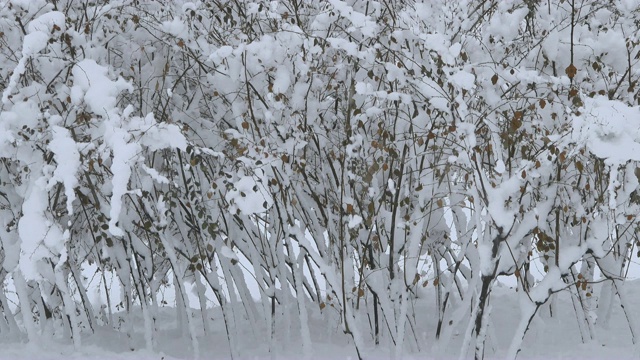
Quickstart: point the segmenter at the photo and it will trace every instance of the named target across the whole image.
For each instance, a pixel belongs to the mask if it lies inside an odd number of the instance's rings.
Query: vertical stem
[[[92,332],[94,332],[94,324],[95,316],[93,308],[91,302],[90,302],[86,293],[86,290],[80,279],[81,279],[78,269],[80,268],[70,263],[69,266],[74,279],[81,299],[85,317]]]
[[[81,348],[81,338],[78,319],[76,313],[76,305],[70,295],[68,286],[63,268],[66,263],[59,263],[54,268],[56,284],[60,292],[60,295],[63,301],[64,312],[68,318],[71,328],[74,346],[75,350]]]
[[[555,211],[555,231],[556,235],[555,240],[555,267],[559,267],[560,240],[560,208],[561,204],[557,204]],[[559,186],[561,179],[561,166],[559,161],[557,165],[556,180]]]
[[[28,338],[31,343],[38,343],[38,337],[33,319],[33,314],[31,310],[31,303],[27,289],[27,284],[21,271],[17,270],[13,272],[13,278],[19,300],[21,313],[23,320],[23,324],[27,333]]]
[[[275,360],[275,342],[276,326],[275,322],[276,304],[276,299],[274,294],[272,297],[271,295],[271,318],[270,345],[271,358]],[[275,287],[274,285],[274,289],[275,291]]]
[[[304,359],[310,359],[312,355],[312,345],[308,322],[308,315],[305,302],[306,298],[304,291],[303,283],[304,275],[303,271],[305,251],[306,250],[302,249],[298,257],[298,262],[297,267],[293,269],[297,303],[299,312],[300,320],[302,343],[302,350]]]
[[[618,294],[620,301],[620,305],[627,320],[628,325],[631,333],[632,339],[633,344],[639,345],[638,338],[637,340],[638,328],[634,316],[629,313],[629,304],[622,288],[621,290],[622,281],[617,279],[612,279],[614,288]]]
[[[180,263],[177,258],[173,245],[166,239],[164,235],[160,235],[159,237],[170,261],[174,275],[175,286],[176,288],[176,302],[180,301],[184,308],[184,314],[186,318],[186,324],[188,326],[195,359],[199,359],[199,345],[193,324],[191,318],[191,312],[189,308],[188,298],[187,298],[183,283],[178,274],[182,274],[184,270],[179,265]]]
[[[571,37],[570,58],[570,63],[573,64],[574,62],[574,39],[575,19],[575,11],[576,13],[575,6],[575,0],[571,0]]]
[[[378,311],[379,300],[377,292],[372,291],[373,295],[374,317],[374,340],[376,345],[379,345],[379,309]],[[373,248],[372,244],[369,244],[368,247],[369,261],[372,271],[375,270],[375,264],[373,256]]]
[[[524,338],[533,318],[537,311],[539,306],[529,302],[527,298],[523,301],[528,302],[527,305],[520,307],[522,313],[520,323],[519,323],[507,353],[507,359],[513,359],[515,360],[517,356],[521,349]],[[522,296],[527,296],[523,294]]]

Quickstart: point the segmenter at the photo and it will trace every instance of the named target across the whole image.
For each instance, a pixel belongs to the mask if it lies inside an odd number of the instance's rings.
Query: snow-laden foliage
[[[407,351],[444,351],[455,333],[463,334],[462,356],[483,357],[492,320],[491,293],[499,277],[516,277],[523,315],[508,352],[515,358],[535,313],[561,290],[572,292],[582,339],[593,339],[595,325],[607,323],[614,296],[629,309],[620,287],[638,242],[640,120],[638,2],[593,0],[339,1],[84,1],[4,0],[0,2],[0,222],[0,279],[16,288],[19,308],[0,296],[2,331],[34,341],[45,336],[67,336],[79,347],[83,335],[105,322],[115,327],[112,308],[143,309],[146,347],[154,349],[160,293],[174,288],[178,319],[197,356],[199,327],[209,332],[210,321],[223,321],[233,357],[239,350],[239,329],[250,323],[255,339],[267,339],[269,351],[277,352],[277,332],[290,326],[300,329],[303,352],[310,357],[309,316],[323,316],[341,327],[359,352],[370,344],[391,346],[396,357]],[[436,288],[437,323],[424,349],[415,331],[414,303],[426,286]],[[83,269],[94,268],[106,307],[92,301]],[[592,293],[596,270],[608,281],[601,294]],[[189,291],[195,291],[203,316],[198,319],[189,304]],[[211,302],[222,309],[222,319],[204,315]],[[131,340],[135,327],[130,317],[121,327]],[[634,319],[628,318],[634,342],[640,341]],[[243,303],[245,312],[236,314],[234,303]],[[110,296],[120,286],[120,299]],[[115,273],[117,284],[106,281]]]

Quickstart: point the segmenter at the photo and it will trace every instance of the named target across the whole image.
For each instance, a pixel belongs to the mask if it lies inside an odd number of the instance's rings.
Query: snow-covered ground
[[[81,349],[75,349],[69,340],[43,339],[36,343],[25,343],[15,339],[0,339],[0,359],[189,359],[194,357],[190,339],[179,333],[173,307],[165,307],[159,311],[157,345],[153,351],[145,350],[143,328],[134,326],[133,351],[129,347],[125,332],[104,326],[97,328],[94,334],[84,335]],[[550,317],[549,305],[544,305],[534,319],[523,343],[519,359],[635,359],[637,353],[632,342],[628,324],[618,303],[613,306],[613,311],[608,326],[600,325],[596,327],[597,340],[582,340],[573,306],[568,293],[564,292],[557,297],[555,315]],[[238,303],[233,314],[238,325],[238,332],[232,339],[235,359],[298,359],[302,352],[297,309],[291,309],[289,323],[285,323],[286,316],[280,315],[277,321],[276,343],[272,346],[273,354],[269,350],[269,332],[263,324],[251,324],[243,318],[242,305]],[[437,320],[433,292],[426,291],[425,296],[415,300],[416,328],[407,335],[404,359],[434,359],[459,358],[464,329],[455,329],[451,342],[439,350],[433,334]],[[504,357],[519,319],[518,297],[511,287],[500,285],[494,291],[492,301],[493,308],[486,353],[486,358],[499,359]],[[310,315],[309,324],[311,331],[313,359],[356,359],[357,355],[349,337],[343,333],[334,320],[335,311],[329,307]],[[207,314],[212,326],[209,334],[203,334],[203,326],[199,327],[199,354],[202,359],[231,359],[230,348],[220,310],[215,308]],[[379,346],[374,346],[372,339],[367,339],[367,345],[362,354],[364,359],[385,359],[393,357],[393,349],[388,339],[382,339]],[[640,297],[640,280],[626,283],[624,290],[632,305],[638,304]],[[124,314],[118,313],[115,322],[123,327],[126,321]],[[640,306],[632,306],[631,312],[636,319],[640,318]],[[142,313],[134,315],[134,324],[143,324]],[[196,323],[203,318],[194,310]],[[280,308],[280,313],[285,313],[287,309]],[[471,351],[464,358],[472,357]]]

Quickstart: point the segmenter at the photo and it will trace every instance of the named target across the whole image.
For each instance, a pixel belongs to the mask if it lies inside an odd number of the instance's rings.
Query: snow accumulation
[[[638,227],[640,219],[640,0],[524,1],[417,1],[309,0],[253,1],[123,0],[0,0],[0,359],[467,359],[640,358],[640,279]]]
[[[580,115],[574,116],[574,139],[581,143],[585,143],[588,149],[596,156],[604,159],[610,165],[618,165],[623,164],[630,160],[640,161],[640,107],[630,107],[620,101],[610,100],[603,96],[592,98],[585,97],[585,103]]]
[[[596,328],[597,339],[585,341],[581,339],[577,320],[571,299],[566,289],[555,303],[553,313],[548,305],[542,306],[532,323],[518,359],[636,359],[635,347],[631,342],[631,336],[619,304],[615,306],[608,326]],[[160,308],[157,321],[159,332],[157,348],[153,353],[145,348],[142,328],[134,327],[133,351],[127,345],[126,335],[109,326],[100,326],[93,335],[84,335],[82,348],[76,349],[67,341],[52,339],[42,339],[37,343],[26,344],[5,339],[0,340],[0,359],[129,359],[163,359],[168,360],[193,358],[188,337],[178,333],[173,307]],[[463,329],[454,325],[454,336],[446,348],[433,352],[439,346],[432,338],[437,319],[430,315],[436,313],[433,290],[427,290],[422,297],[414,301],[417,319],[413,334],[407,338],[408,345],[421,354],[404,354],[403,359],[449,359],[458,358]],[[301,355],[300,344],[302,335],[298,324],[278,324],[277,346],[272,356],[269,352],[267,340],[258,336],[264,325],[241,322],[245,325],[237,333],[244,340],[236,345],[235,358],[244,359],[299,359]],[[503,284],[496,288],[488,340],[487,359],[505,359],[507,349],[520,316],[520,307],[517,293]],[[308,320],[312,342],[310,351],[311,359],[357,359],[352,343],[351,338],[329,325],[334,315],[331,311],[326,310],[321,313],[312,312]],[[230,359],[230,350],[222,322],[217,322],[207,335],[199,331],[201,359]],[[363,353],[365,359],[388,359],[394,350],[390,339],[386,341],[376,348],[369,342]],[[631,281],[624,285],[624,290],[630,299],[640,299],[640,281]],[[218,308],[210,308],[207,317],[213,319],[222,316]],[[115,313],[119,326],[123,326],[128,319],[123,313]],[[142,313],[135,313],[133,321],[142,323]],[[637,306],[632,309],[634,317],[640,316]],[[236,310],[239,316],[243,310],[239,306]],[[200,318],[199,313],[194,309],[195,318]],[[294,308],[282,311],[298,311]]]
[[[231,204],[231,208],[234,213],[236,209],[245,214],[255,214],[264,212],[266,209],[270,208],[273,203],[273,200],[266,187],[265,182],[259,175],[255,175],[253,176],[244,176],[239,179],[233,184],[233,188],[226,193],[226,199]],[[261,172],[257,171],[258,174]]]

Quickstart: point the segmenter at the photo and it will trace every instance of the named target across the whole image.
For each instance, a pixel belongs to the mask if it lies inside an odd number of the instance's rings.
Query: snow
[[[515,217],[516,209],[507,207],[505,205],[507,199],[518,192],[523,181],[519,171],[512,176],[494,188],[490,187],[486,188],[489,200],[488,209],[489,214],[498,227],[502,228],[506,232],[510,229],[513,224]]]
[[[64,235],[62,230],[57,223],[52,222],[45,214],[47,201],[46,182],[46,177],[42,176],[32,186],[28,191],[27,196],[22,206],[23,215],[18,224],[18,231],[20,238],[20,257],[19,266],[22,273],[26,280],[39,280],[42,276],[39,267],[41,265],[40,260],[46,259],[60,255],[68,236]]]
[[[49,181],[47,188],[51,189],[56,182],[63,183],[65,190],[65,194],[67,197],[67,211],[69,215],[73,214],[73,202],[76,197],[75,192],[75,188],[78,184],[77,174],[81,166],[80,156],[75,141],[71,138],[70,133],[65,127],[53,126],[53,138],[49,145],[49,149],[53,152],[55,161],[58,165],[54,171],[52,178]]]
[[[619,101],[609,100],[601,95],[594,98],[586,97],[580,115],[574,117],[573,123],[574,129],[574,140],[584,144],[595,156],[605,159],[608,164],[613,165],[623,164],[630,160],[640,161],[640,107],[630,107]]]
[[[126,352],[117,351],[105,347],[108,343],[96,345],[85,346],[81,349],[77,350],[70,345],[53,341],[44,341],[37,345],[17,343],[3,344],[3,350],[0,359],[29,359],[58,360],[62,358],[67,359],[86,359],[105,360],[109,359],[120,360],[158,359],[173,360],[178,358],[169,356],[162,353],[157,353],[144,350],[138,350]]]
[[[352,229],[353,228],[355,228],[361,224],[363,220],[359,215],[350,215],[349,218],[348,227]]]
[[[636,358],[634,348],[619,304],[615,304],[609,328],[597,327],[597,340],[583,343],[575,330],[576,324],[575,313],[567,289],[560,293],[554,317],[550,317],[548,306],[540,307],[532,322],[518,359],[600,359],[605,358],[628,359]],[[158,317],[158,346],[154,351],[144,350],[144,339],[141,327],[136,327],[134,337],[134,351],[127,349],[123,336],[117,330],[106,326],[99,326],[94,334],[84,334],[82,348],[76,349],[67,342],[55,339],[43,339],[36,343],[25,343],[3,340],[0,359],[123,359],[160,359],[171,360],[192,358],[187,339],[175,333],[174,307],[160,307]],[[494,329],[489,337],[486,356],[490,358],[506,358],[508,348],[520,319],[520,294],[505,286],[498,286],[494,292],[493,308],[500,311],[492,311],[491,322]],[[348,336],[340,331],[333,331],[328,322],[331,317],[330,312],[321,315],[313,304],[307,304],[309,312],[307,320],[310,333],[310,358],[353,359],[357,357]],[[462,339],[456,335],[440,356],[430,351],[435,345],[432,329],[437,321],[433,298],[435,292],[433,288],[427,288],[425,298],[412,300],[417,316],[414,331],[422,353],[404,352],[403,359],[437,359],[458,357]],[[208,359],[228,359],[229,348],[223,323],[218,321],[210,334],[199,333],[200,353]],[[238,348],[240,358],[251,359],[268,359],[271,355],[267,352],[266,339],[252,335],[251,327],[259,333],[267,330],[264,324],[257,323],[253,324],[246,323],[239,331],[245,339],[243,348]],[[298,359],[301,355],[299,343],[304,335],[296,325],[289,337],[278,336],[276,340],[278,345],[273,356],[277,359]],[[374,347],[370,339],[362,352],[365,359],[388,359],[393,350],[393,344],[388,340],[383,341],[379,347]],[[623,290],[629,298],[637,298],[640,294],[640,281],[626,283]],[[141,323],[143,316],[138,307],[134,320]],[[212,308],[213,318],[220,318],[220,308]],[[405,341],[416,344],[412,333]],[[640,315],[639,310],[635,306],[632,310],[635,317]],[[115,313],[116,318],[122,318],[123,313]],[[297,308],[291,308],[287,310],[298,312]],[[596,294],[601,289],[597,285]]]
[[[49,33],[53,32],[54,26],[58,26],[57,27],[56,31],[64,32],[66,29],[66,21],[64,13],[57,11],[50,11],[29,22],[27,28],[29,34],[36,32],[40,32]]]
[[[348,56],[357,56],[358,54],[358,49],[357,45],[344,39],[340,38],[327,38],[326,41],[330,43],[332,47],[337,49],[344,50]]]
[[[236,253],[227,246],[222,246],[220,250],[222,255],[223,256],[229,259],[232,259],[238,261],[239,259]]]
[[[506,169],[504,162],[501,160],[497,160],[494,169],[497,173],[502,174],[503,174]]]
[[[35,31],[25,36],[22,53],[25,57],[31,56],[39,52],[45,48],[50,37],[45,33],[41,31]]]
[[[141,168],[150,176],[156,181],[159,183],[164,184],[169,184],[169,180],[165,177],[161,175],[160,175],[158,171],[152,168],[150,168],[143,164],[141,164]]]
[[[518,30],[529,10],[525,7],[507,12],[501,12],[500,15],[493,17],[487,30],[487,33],[490,33],[497,37],[501,38],[502,42],[506,44],[512,41],[518,34]],[[499,4],[507,9],[512,1],[504,1]]]
[[[233,47],[229,46],[222,46],[213,53],[209,58],[215,61],[219,61],[228,57],[232,54],[233,50]]]
[[[394,193],[396,191],[395,182],[393,179],[389,178],[387,182],[387,189],[392,193]]]
[[[635,11],[638,9],[639,5],[637,0],[619,0],[615,1],[616,6],[620,11],[625,12],[630,12]]]
[[[233,188],[229,190],[225,196],[225,199],[230,203],[232,212],[235,213],[237,210],[244,214],[254,214],[261,213],[270,208],[273,203],[273,199],[268,192],[264,182],[258,174],[254,176],[243,176],[235,182]]]
[[[43,50],[47,45],[49,38],[47,34],[41,31],[36,31],[26,35],[23,41],[22,48],[22,56],[13,70],[13,72],[10,77],[8,86],[4,90],[2,96],[2,103],[6,105],[9,104],[9,97],[16,86],[20,77],[25,71],[26,61],[32,56]]]
[[[385,67],[387,71],[387,76],[390,81],[396,81],[396,80],[400,82],[400,84],[404,84],[406,81],[404,71],[394,64],[392,63],[387,63],[386,62]]]
[[[132,86],[121,78],[114,82],[107,76],[108,72],[107,68],[98,64],[95,60],[89,59],[85,59],[76,64],[72,70],[74,82],[71,93],[73,104],[80,104],[83,100],[93,112],[105,118],[109,116],[109,110],[115,107],[117,101],[116,97],[121,91],[126,89],[132,91]]]
[[[186,14],[191,11],[193,11],[197,10],[197,6],[192,2],[185,2],[182,6],[182,12]]]
[[[152,151],[168,148],[179,149],[186,152],[187,144],[187,140],[181,131],[179,127],[174,124],[157,123],[154,117],[153,113],[149,113],[144,118],[136,117],[130,120],[129,128],[140,134],[139,143]]]
[[[329,0],[329,2],[340,14],[342,16],[350,20],[354,27],[349,31],[355,31],[356,29],[362,32],[363,36],[371,37],[375,36],[378,28],[378,25],[367,16],[360,12],[354,11],[354,9],[345,2],[338,0]]]
[[[180,17],[176,17],[171,21],[167,21],[163,22],[163,30],[170,34],[179,38],[184,38],[182,39],[188,38],[188,34],[187,27],[184,21]]]
[[[103,4],[67,1],[64,6],[43,0],[12,0],[0,7],[0,86],[2,93],[0,120],[0,359],[9,358],[352,358],[526,358],[640,356],[639,313],[640,284],[629,279],[640,275],[634,226],[640,212],[640,118],[637,51],[638,0],[584,1],[574,23],[570,4],[534,11],[516,0],[497,1],[488,9],[469,1],[382,2],[331,0],[323,2],[304,0],[292,8],[282,1],[255,1],[245,7],[212,8],[200,0],[130,6],[123,0]]]
[[[125,234],[117,225],[123,205],[123,196],[128,193],[128,185],[130,177],[132,173],[131,166],[134,162],[140,147],[137,143],[129,143],[128,141],[130,134],[122,129],[117,128],[112,130],[113,132],[108,136],[107,141],[112,144],[113,152],[113,160],[110,169],[114,175],[111,181],[112,185],[112,192],[110,204],[111,206],[109,214],[109,231],[112,235],[120,237]]]
[[[449,79],[452,83],[461,88],[467,90],[472,90],[475,86],[475,76],[469,72],[463,71],[459,71],[452,75]]]
[[[289,70],[284,66],[282,66],[277,69],[275,76],[275,79],[273,83],[273,92],[276,94],[281,93],[285,93],[291,84],[291,80],[289,74]]]

